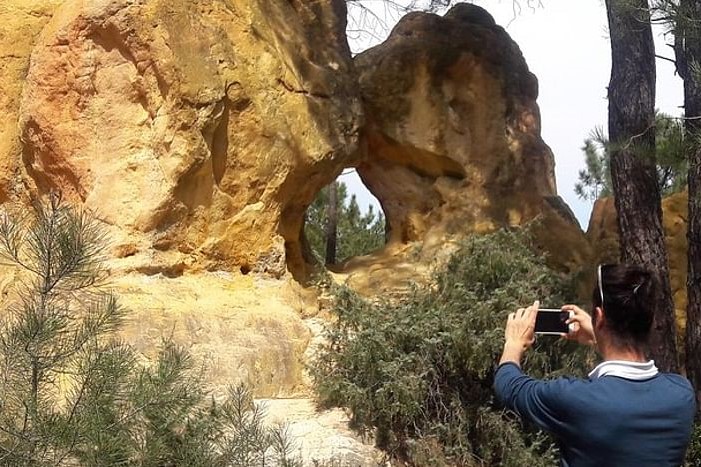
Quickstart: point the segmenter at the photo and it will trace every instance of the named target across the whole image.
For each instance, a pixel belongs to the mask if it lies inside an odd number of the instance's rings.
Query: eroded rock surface
[[[553,153],[541,138],[537,79],[529,70],[517,45],[486,11],[474,5],[458,4],[443,17],[425,13],[412,13],[401,19],[386,41],[355,58],[368,120],[364,135],[365,156],[357,168],[360,176],[382,205],[391,229],[391,243],[404,246],[413,242],[424,259],[432,259],[443,254],[451,239],[473,232],[480,233],[504,226],[521,225],[539,217],[543,223],[536,229],[538,242],[550,253],[552,263],[567,270],[577,270],[589,254],[587,243],[572,213],[556,192]],[[375,283],[358,273],[355,282]]]
[[[341,409],[318,411],[311,399],[264,399],[257,401],[268,410],[267,421],[271,423],[282,423],[287,425],[289,440],[295,448],[295,453],[305,466],[364,467],[376,467],[384,465],[382,455],[372,444],[372,439],[363,440],[348,428],[348,417]]]
[[[300,239],[304,210],[315,194],[356,157],[362,113],[351,57],[345,37],[345,1],[292,2],[276,0],[3,0],[0,5],[0,107],[5,117],[0,124],[0,202],[29,200],[59,190],[65,199],[97,212],[111,237],[110,284],[131,314],[121,335],[146,358],[154,356],[163,338],[170,338],[189,349],[217,393],[238,382],[247,383],[258,397],[309,397],[308,381],[303,374],[311,333],[302,316],[316,313],[315,295],[301,289],[286,271],[303,267]],[[0,270],[0,288],[11,298],[16,271]]]
[[[285,281],[224,273],[205,273],[171,278],[160,275],[128,274],[115,279],[112,284],[122,304],[130,310],[121,336],[147,358],[155,357],[164,338],[187,348],[204,371],[205,378],[217,393],[223,394],[228,386],[244,383],[261,397],[293,397],[308,392],[303,376],[305,365],[304,354],[312,334],[301,318],[302,304],[296,284]]]
[[[35,193],[57,190],[98,211],[120,238],[120,248],[136,253],[150,249],[196,256],[199,267],[256,270],[281,276],[288,265],[300,262],[299,236],[304,210],[317,191],[337,175],[356,148],[361,112],[345,36],[345,3],[340,0],[326,0],[312,3],[277,0],[152,0],[66,0],[43,31],[34,50],[23,93],[20,121],[25,146],[25,165]]]
[[[0,111],[2,115],[0,122],[0,202],[15,201],[21,198],[24,192],[20,174],[21,165],[20,156],[22,151],[17,124],[21,94],[34,43],[45,24],[50,20],[55,10],[64,0],[3,0],[0,4]]]

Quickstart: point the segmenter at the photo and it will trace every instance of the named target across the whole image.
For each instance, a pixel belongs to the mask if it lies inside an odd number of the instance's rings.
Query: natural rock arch
[[[581,267],[588,255],[587,243],[571,211],[556,193],[553,153],[541,138],[537,79],[529,70],[517,45],[486,11],[472,4],[457,4],[444,17],[426,13],[412,13],[402,18],[385,42],[356,56],[354,60],[366,116],[366,124],[361,135],[360,156],[357,169],[364,183],[382,205],[391,232],[387,255],[350,262],[347,272],[352,273],[359,264],[366,274],[382,269],[382,275],[375,280],[356,276],[355,286],[375,291],[377,283],[396,284],[410,279],[416,273],[410,267],[405,275],[396,273],[406,262],[391,260],[386,256],[402,256],[402,245],[418,244],[423,254],[412,262],[429,262],[445,253],[445,247],[451,240],[472,232],[483,232],[506,226],[522,225],[536,218],[542,221],[537,231],[539,243],[552,254],[553,265],[573,271]],[[384,263],[386,267],[380,267],[372,261]]]
[[[293,391],[300,379],[299,357],[310,337],[298,317],[315,313],[319,303],[308,299],[291,276],[301,279],[310,271],[301,251],[303,213],[315,194],[347,167],[356,167],[368,188],[380,200],[393,233],[384,251],[348,262],[344,275],[372,294],[407,285],[425,265],[449,252],[448,242],[463,235],[544,218],[538,241],[553,252],[553,263],[574,270],[586,256],[587,242],[555,192],[552,154],[540,137],[536,79],[529,71],[516,45],[483,9],[461,3],[444,16],[416,13],[404,18],[386,42],[352,59],[345,37],[345,1],[291,2],[280,0],[138,0],[58,1],[29,8],[22,0],[27,15],[43,19],[23,22],[17,36],[31,25],[31,43],[22,44],[14,58],[0,57],[0,64],[11,72],[11,99],[0,102],[21,131],[0,156],[13,175],[1,179],[3,198],[24,201],[56,189],[100,214],[114,242],[110,266],[130,305],[141,308],[140,323],[126,332],[146,349],[155,344],[142,335],[141,325],[154,335],[173,325],[180,342],[206,353],[211,341],[201,334],[234,332],[216,353],[232,357],[245,353],[246,363],[225,365],[221,379],[240,373],[259,375],[251,367],[276,368],[263,378],[266,393]],[[269,296],[264,300],[249,299],[245,307],[282,308],[272,313],[244,313],[234,299],[250,288]],[[255,349],[276,349],[270,358],[262,360]],[[147,307],[142,297],[148,290],[158,294]],[[242,320],[232,329],[230,317]]]

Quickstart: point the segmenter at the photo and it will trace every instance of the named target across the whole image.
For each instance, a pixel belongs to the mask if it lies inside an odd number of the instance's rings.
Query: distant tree
[[[687,175],[688,153],[688,144],[684,138],[684,128],[679,118],[674,118],[663,113],[657,113],[655,120],[655,149],[656,167],[659,185],[662,194],[667,195],[681,191],[685,188]],[[610,146],[609,141],[602,128],[596,127],[585,141],[582,150],[584,152],[586,168],[579,171],[578,181],[575,185],[575,193],[583,200],[594,201],[599,198],[612,195],[612,185],[610,169]]]
[[[609,155],[607,149],[608,140],[604,137],[602,128],[596,128],[592,133],[590,137],[585,140],[582,148],[585,158],[586,169],[579,171],[578,177],[579,181],[575,185],[575,193],[583,200],[593,201],[601,197],[610,196],[611,192],[610,167]]]
[[[334,263],[338,261],[342,261],[350,257],[365,254],[382,247],[385,243],[385,219],[382,213],[376,213],[371,205],[366,213],[362,213],[358,205],[355,195],[351,195],[349,200],[347,186],[342,182],[334,182],[336,198],[335,207],[336,217],[336,255]],[[321,190],[307,210],[305,217],[305,234],[312,253],[320,261],[327,259],[326,264],[334,264],[328,261],[328,230],[329,220],[328,213],[332,212],[329,207],[332,192],[331,185]]]
[[[385,245],[385,223],[384,216],[380,213],[376,213],[372,205],[368,205],[368,210],[364,215],[360,209],[355,194],[351,195],[350,200],[343,208],[343,214],[340,219],[339,234],[339,258],[347,258],[371,252],[380,248]]]
[[[676,324],[669,275],[667,254],[662,226],[661,198],[655,159],[655,53],[648,0],[605,0],[612,51],[612,66],[608,92],[609,109],[608,130],[610,141],[611,178],[617,214],[622,261],[644,265],[654,272],[661,287],[659,297],[654,305],[655,318],[650,345],[651,355],[663,372],[678,369],[676,346]]]
[[[656,138],[655,153],[658,177],[658,181],[662,195],[667,195],[684,190],[686,186],[689,157],[690,142],[685,137],[685,126],[681,120],[658,112],[655,122],[655,132]]]
[[[338,183],[334,181],[327,188],[326,216],[325,229],[325,264],[336,264],[336,259],[339,213],[338,192]]]

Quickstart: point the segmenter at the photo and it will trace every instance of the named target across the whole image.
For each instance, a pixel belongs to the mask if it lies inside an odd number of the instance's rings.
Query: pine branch
[[[677,64],[676,60],[663,56],[656,54],[655,53],[655,57],[666,61],[670,62],[676,66]]]

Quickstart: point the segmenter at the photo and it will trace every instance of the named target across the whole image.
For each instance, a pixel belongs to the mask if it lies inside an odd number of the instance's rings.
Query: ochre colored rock
[[[54,11],[63,0],[1,0],[0,5],[0,112],[3,116],[0,120],[0,202],[20,199],[24,193],[20,173],[22,151],[17,124],[20,99],[33,45],[42,28],[50,19]]]
[[[300,231],[306,206],[320,188],[332,180],[348,163],[357,146],[361,112],[345,31],[345,3],[341,0],[324,0],[312,3],[277,0],[152,0],[65,0],[43,31],[34,49],[23,93],[20,118],[27,175],[34,195],[58,189],[67,197],[97,211],[118,238],[118,250],[177,252],[201,267],[261,271],[280,276],[288,266],[301,267]],[[187,270],[191,262],[184,257],[181,261]]]
[[[362,113],[351,56],[345,37],[345,1],[289,2],[285,0],[3,0],[0,10],[1,107],[5,117],[0,125],[0,202],[19,200],[22,204],[56,190],[68,201],[97,212],[111,239],[111,285],[131,314],[122,336],[147,357],[153,357],[162,338],[172,338],[192,351],[208,370],[207,379],[218,388],[241,381],[248,383],[257,396],[290,397],[309,390],[303,372],[310,332],[302,316],[317,314],[316,295],[299,287],[286,270],[305,267],[299,244],[304,212],[314,195],[356,157]],[[0,274],[0,290],[9,292],[17,282],[16,270],[3,269]]]
[[[205,378],[219,394],[223,394],[227,386],[245,383],[260,397],[289,397],[307,393],[307,388],[303,377],[304,357],[311,335],[301,316],[302,303],[299,298],[298,286],[292,282],[235,274],[202,272],[198,274],[169,278],[162,275],[128,274],[115,278],[111,284],[120,301],[130,312],[121,336],[147,358],[155,356],[162,341],[169,338],[188,349],[197,363],[205,370]]]
[[[486,11],[474,5],[463,3],[455,6],[443,17],[426,13],[412,13],[402,18],[385,42],[357,56],[356,61],[367,118],[363,142],[364,156],[358,166],[360,176],[382,205],[391,229],[390,255],[413,242],[423,259],[430,260],[448,253],[451,238],[490,231],[500,227],[522,225],[537,218],[542,220],[536,230],[536,239],[551,256],[551,263],[569,271],[578,270],[590,254],[584,235],[566,204],[556,194],[553,153],[541,138],[537,80],[529,70],[517,45]],[[356,282],[377,282],[356,276]]]
[[[121,337],[150,359],[164,337],[188,348],[218,392],[228,385],[245,381],[259,397],[308,397],[309,383],[303,367],[319,344],[323,302],[312,289],[302,289],[293,278],[308,275],[300,238],[305,210],[317,192],[347,167],[355,165],[370,190],[380,199],[391,228],[391,241],[385,250],[349,261],[337,274],[365,292],[398,294],[429,271],[435,260],[446,259],[462,236],[541,219],[536,239],[561,269],[575,271],[588,259],[588,245],[570,212],[555,191],[553,154],[541,138],[536,78],[530,73],[517,46],[483,9],[467,4],[456,5],[445,17],[415,13],[403,19],[386,42],[352,60],[345,36],[345,0],[2,0],[0,7],[0,110],[0,202],[35,199],[56,190],[67,200],[97,212],[112,241],[109,261],[111,287],[131,313]],[[376,452],[348,437],[339,413],[315,416],[307,401],[282,403],[278,412],[298,414],[292,429],[306,437],[306,453],[329,461],[335,451],[354,466],[372,458]],[[7,300],[19,277],[15,271],[0,270],[0,301]]]
[[[675,310],[680,332],[678,336],[683,336],[686,322],[686,315],[687,295],[686,291],[688,250],[687,237],[688,191],[668,196],[662,200],[663,222],[670,274],[670,282],[675,306]],[[620,251],[616,211],[613,198],[605,198],[596,201],[590,220],[588,229],[587,236],[593,247],[594,256],[593,265],[618,262]]]

